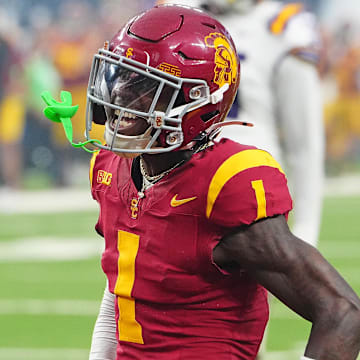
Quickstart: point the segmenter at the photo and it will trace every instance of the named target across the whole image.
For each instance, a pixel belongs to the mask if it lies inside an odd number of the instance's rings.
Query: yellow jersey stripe
[[[303,5],[299,3],[292,3],[292,4],[285,5],[281,11],[272,22],[271,21],[270,28],[271,32],[277,35],[281,34],[285,28],[286,25],[291,18],[303,10]]]
[[[264,186],[262,180],[255,180],[251,182],[252,186],[253,190],[254,189],[257,202],[257,216],[256,220],[267,217],[266,206],[266,198]]]
[[[140,344],[144,344],[141,325],[136,321],[135,306],[135,299],[131,297],[131,295],[135,280],[135,265],[140,243],[140,238],[138,235],[124,231],[118,230],[118,251],[119,255],[118,260],[118,277],[115,285],[114,292],[118,297],[119,317],[118,322],[119,336],[119,340],[137,343]]]
[[[257,149],[248,149],[235,154],[228,158],[218,169],[213,177],[209,186],[207,198],[206,217],[210,218],[215,202],[225,184],[234,176],[243,171],[248,169],[262,166],[266,166],[276,168],[284,174],[284,172],[281,167],[271,155],[265,151]]]
[[[93,180],[93,171],[97,155],[99,154],[99,151],[95,152],[94,152],[90,161],[89,174],[90,185],[92,188]]]

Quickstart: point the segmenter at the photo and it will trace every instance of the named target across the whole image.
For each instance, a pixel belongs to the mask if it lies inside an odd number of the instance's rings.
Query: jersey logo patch
[[[98,170],[97,177],[97,183],[102,184],[109,186],[111,184],[112,178],[112,174],[107,172],[103,170]]]
[[[216,49],[215,55],[214,82],[220,87],[227,83],[230,85],[231,83],[235,83],[237,78],[237,56],[233,48],[226,37],[220,33],[211,33],[205,37],[205,42],[206,46]]]
[[[177,207],[187,203],[196,199],[198,198],[196,196],[194,197],[182,199],[177,199],[178,194],[177,194],[172,198],[170,203],[171,207]]]

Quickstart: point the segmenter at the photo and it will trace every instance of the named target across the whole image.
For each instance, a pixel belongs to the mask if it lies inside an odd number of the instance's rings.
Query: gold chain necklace
[[[174,166],[164,171],[159,174],[155,175],[152,176],[147,173],[144,166],[144,162],[141,156],[140,158],[140,170],[141,174],[149,183],[153,184],[155,183],[171,172],[173,170],[185,162],[185,160],[184,159],[175,164]]]
[[[149,175],[146,170],[144,165],[144,161],[142,157],[140,155],[140,171],[143,178],[141,191],[139,193],[139,197],[144,197],[144,191],[149,188],[157,182],[168,174],[173,170],[181,165],[185,162],[185,159],[184,159],[180,161],[170,168],[166,170],[165,170],[159,174],[153,175]],[[205,144],[204,144],[194,151],[194,154],[199,152],[203,150],[212,145],[212,144],[213,143],[209,142]]]
[[[140,170],[142,177],[142,185],[141,189],[138,193],[138,195],[139,199],[145,197],[145,193],[144,192],[169,173],[177,167],[181,165],[185,160],[182,160],[169,169],[166,170],[159,174],[155,175],[152,176],[147,173],[145,169],[142,157],[140,157]]]

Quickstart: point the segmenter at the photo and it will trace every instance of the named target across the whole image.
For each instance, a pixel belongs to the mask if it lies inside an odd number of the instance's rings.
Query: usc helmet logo
[[[223,34],[219,33],[211,33],[205,37],[205,42],[206,46],[216,49],[214,63],[215,61],[214,76],[214,82],[220,87],[226,83],[230,84],[236,82],[237,74],[237,58],[234,50],[230,44],[227,38]]]
[[[128,48],[126,52],[126,56],[127,58],[131,58],[133,55],[133,53],[134,49],[132,48]]]

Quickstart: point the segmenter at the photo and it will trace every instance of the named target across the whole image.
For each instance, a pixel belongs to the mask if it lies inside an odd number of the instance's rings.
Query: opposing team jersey
[[[223,140],[194,155],[188,162],[172,171],[145,192],[145,196],[141,198],[130,174],[134,160],[122,158],[106,150],[101,150],[98,155],[93,157],[90,174],[93,198],[100,204],[100,213],[96,229],[105,239],[105,248],[102,258],[102,267],[109,281],[109,290],[116,295],[116,313],[118,344],[117,359],[126,360],[199,360],[249,360],[255,358],[268,318],[268,306],[265,290],[245,273],[233,275],[222,270],[214,262],[212,257],[213,249],[233,227],[250,224],[261,218],[282,214],[287,215],[292,206],[285,176],[280,166],[267,152],[227,140]]]
[[[316,22],[314,16],[308,12],[304,12],[301,4],[297,3],[284,4],[277,1],[262,1],[245,14],[236,13],[218,18],[230,31],[238,52],[241,64],[241,78],[239,92],[233,107],[229,114],[230,120],[235,118],[255,124],[251,129],[238,126],[225,127],[222,131],[221,135],[235,140],[243,144],[251,144],[268,151],[282,164],[279,136],[279,117],[277,113],[278,107],[288,106],[278,99],[275,92],[277,70],[285,56],[290,54],[300,57],[305,61],[316,62],[318,46],[318,33],[316,29]]]

